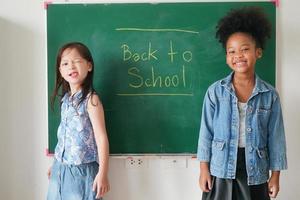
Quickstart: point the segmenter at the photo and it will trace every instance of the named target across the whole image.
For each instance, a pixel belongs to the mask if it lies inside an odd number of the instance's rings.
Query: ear
[[[257,48],[256,51],[256,56],[257,58],[261,58],[263,53],[262,50],[262,48]]]
[[[89,61],[88,64],[88,71],[91,72],[93,67],[92,66],[92,65]]]

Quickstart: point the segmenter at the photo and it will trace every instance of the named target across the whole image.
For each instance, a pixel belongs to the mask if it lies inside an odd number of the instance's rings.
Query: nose
[[[73,61],[71,61],[69,67],[71,69],[73,69],[75,66],[75,62]]]
[[[241,58],[243,55],[244,54],[240,51],[238,51],[236,52],[234,57],[239,58]]]

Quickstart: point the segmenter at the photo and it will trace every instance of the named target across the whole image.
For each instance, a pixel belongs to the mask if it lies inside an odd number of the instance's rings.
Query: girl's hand
[[[200,187],[203,192],[209,192],[212,188],[212,180],[211,175],[209,171],[208,163],[202,163],[201,161],[200,166],[200,172],[199,183]]]
[[[52,166],[50,167],[49,167],[48,171],[47,169],[47,173],[48,181],[50,179]]]
[[[98,199],[104,196],[110,189],[109,181],[108,180],[107,176],[102,175],[100,172],[96,175],[93,185],[93,191],[96,192],[96,198]]]
[[[279,178],[280,172],[278,171],[273,171],[270,179],[268,183],[269,195],[272,198],[276,198],[277,195],[279,191]]]

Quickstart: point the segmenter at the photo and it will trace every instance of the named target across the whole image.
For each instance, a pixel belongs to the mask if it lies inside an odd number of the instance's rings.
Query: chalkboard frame
[[[66,42],[77,40],[86,43],[91,48],[92,54],[97,54],[97,45],[93,45],[92,35],[89,42],[88,40],[76,39],[76,36],[72,36],[66,40],[58,42],[56,42],[56,45],[52,45],[55,31],[51,29],[49,21],[52,16],[48,12],[54,7],[63,6],[67,7],[78,6],[86,7],[91,6],[101,6],[105,7],[124,6],[136,6],[140,5],[145,6],[155,6],[166,5],[171,7],[178,5],[215,4],[217,9],[217,4],[221,5],[230,4],[234,4],[234,7],[239,7],[248,5],[252,5],[266,7],[272,9],[272,21],[274,30],[272,35],[271,42],[267,44],[267,56],[271,57],[271,66],[270,74],[266,73],[262,70],[258,69],[258,75],[267,80],[273,85],[275,85],[276,77],[276,20],[276,7],[270,2],[264,2],[266,1],[259,2],[255,1],[256,2],[195,2],[185,3],[181,2],[171,3],[159,3],[154,5],[149,3],[112,4],[106,4],[92,3],[84,4],[86,3],[50,4],[48,5],[47,14],[47,41],[48,75],[48,95],[50,98],[53,87],[54,76],[50,66],[53,66],[53,62],[55,59],[55,54],[60,45]],[[161,149],[156,147],[155,150],[150,150],[143,151],[141,149],[147,142],[141,144],[141,148],[135,149],[129,145],[125,145],[120,149],[115,150],[115,148],[124,142],[126,144],[131,143],[130,140],[134,140],[130,134],[130,137],[123,141],[118,139],[114,141],[115,138],[111,137],[110,127],[107,123],[108,131],[108,135],[110,140],[110,151],[112,155],[194,155],[196,151],[198,132],[193,131],[193,136],[189,141],[185,141],[192,147],[187,149],[181,149],[180,144],[175,144],[176,147],[167,148],[162,150],[162,145],[156,140]],[[56,135],[56,131],[59,121],[59,107],[57,103],[54,113],[48,105],[48,147],[50,152],[53,153],[55,145],[57,141]],[[106,106],[108,100],[107,96],[112,94],[103,92],[103,88],[97,90],[103,101],[107,122],[108,124],[110,119],[108,111],[112,108],[107,109]],[[200,122],[202,102],[204,94],[206,89],[202,89],[201,94],[196,97],[199,98],[199,103],[200,109],[197,110],[197,118],[193,119],[198,127]],[[206,80],[205,88],[216,80],[225,76],[229,73],[229,69],[225,69],[222,72],[212,71],[217,73],[213,80]],[[118,65],[124,64],[124,60],[121,59],[114,61]],[[257,65],[262,65],[270,62],[263,59]],[[110,84],[106,84],[105,87],[118,87]],[[219,54],[223,52],[221,45],[219,45]],[[116,91],[115,95],[121,96],[125,93],[117,93]],[[130,66],[136,62],[131,62],[125,64]],[[193,93],[183,93],[188,96]],[[151,145],[156,145],[155,140]],[[125,150],[129,146],[129,151]],[[222,64],[226,67],[225,62]],[[133,142],[133,146],[137,144]],[[140,140],[144,139],[141,136]],[[180,28],[175,30],[181,30]],[[131,29],[126,31],[132,31]],[[269,50],[270,46],[272,50]],[[126,98],[131,98],[127,96]],[[132,85],[134,85],[132,81]]]

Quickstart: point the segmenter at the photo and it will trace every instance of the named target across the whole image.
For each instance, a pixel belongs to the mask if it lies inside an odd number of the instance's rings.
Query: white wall
[[[52,161],[44,155],[47,144],[47,122],[46,73],[46,61],[45,50],[46,46],[45,25],[45,11],[43,7],[43,1],[37,0],[1,0],[0,7],[0,84],[1,91],[0,99],[0,199],[11,200],[21,199],[26,200],[44,200],[47,190],[46,170]],[[297,81],[300,75],[300,58],[299,54],[300,38],[300,16],[298,10],[300,2],[296,0],[286,0],[281,2],[278,12],[278,82],[277,87],[281,95],[283,107],[287,138],[289,170],[282,172],[281,185],[281,191],[277,200],[295,200],[299,198],[298,180],[300,176],[299,168],[300,162],[299,158],[300,122],[300,90]],[[138,169],[126,169],[124,159],[111,158],[109,175],[112,189],[105,199],[110,200],[180,200],[184,199],[191,200],[200,199],[201,193],[198,187],[198,162],[192,159],[187,159],[186,167],[170,168],[167,160],[150,158],[146,160],[149,167]],[[178,158],[181,163],[186,161],[182,158]]]
[[[279,11],[278,42],[278,87],[281,97],[284,115],[287,142],[288,160],[288,170],[282,172],[281,179],[281,194],[278,196],[283,200],[294,200],[299,199],[300,194],[299,185],[300,172],[299,168],[300,162],[299,156],[300,152],[300,147],[299,143],[300,139],[300,108],[299,104],[300,100],[300,90],[298,82],[300,74],[300,66],[299,68],[300,58],[299,54],[300,52],[300,18],[299,11],[300,1],[294,0],[286,0],[281,2]]]

